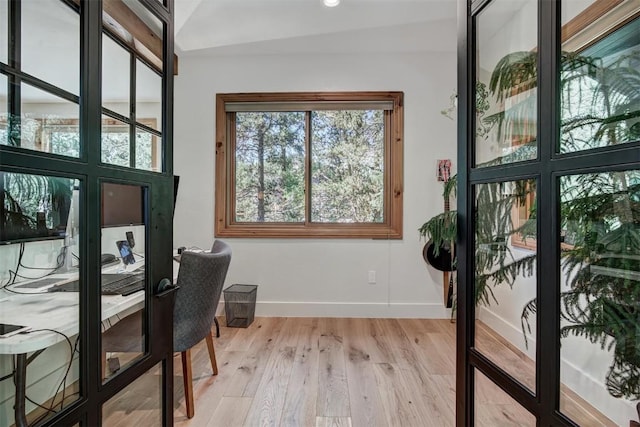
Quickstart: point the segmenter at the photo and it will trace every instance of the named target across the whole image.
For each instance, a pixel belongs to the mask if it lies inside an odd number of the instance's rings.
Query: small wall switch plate
[[[368,283],[371,284],[375,284],[376,282],[376,271],[372,270],[371,269],[368,273]]]

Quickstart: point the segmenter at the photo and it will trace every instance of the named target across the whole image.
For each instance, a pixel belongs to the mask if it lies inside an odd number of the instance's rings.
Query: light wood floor
[[[195,416],[190,420],[186,417],[180,359],[175,357],[175,406],[174,417],[175,425],[183,427],[284,426],[408,426],[433,427],[453,426],[455,417],[455,325],[445,320],[298,318],[257,318],[248,329],[221,327],[221,337],[214,340],[220,375],[212,376],[205,342],[198,345],[192,350],[195,403]],[[476,426],[535,426],[535,419],[496,386],[484,377],[478,376],[476,380]],[[582,426],[616,425],[591,408],[576,395],[571,393],[570,407],[575,401],[575,420]],[[480,329],[484,343],[494,342],[485,348],[496,348],[496,357],[524,358],[494,335]],[[123,413],[113,407],[111,417],[106,417],[104,425],[131,425],[124,422]],[[137,413],[139,426],[145,425],[144,411],[132,411],[132,399],[127,399],[127,414]],[[150,410],[149,416],[157,420],[157,411]]]

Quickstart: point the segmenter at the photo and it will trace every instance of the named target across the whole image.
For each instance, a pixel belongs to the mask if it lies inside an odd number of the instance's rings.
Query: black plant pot
[[[437,257],[435,254],[435,246],[430,239],[425,245],[423,249],[423,257],[426,262],[438,270],[447,272],[455,270],[452,260],[451,244],[447,242],[441,245]],[[454,245],[454,251],[455,249],[455,243]]]

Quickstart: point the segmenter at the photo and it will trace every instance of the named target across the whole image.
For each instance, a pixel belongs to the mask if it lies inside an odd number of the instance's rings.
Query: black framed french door
[[[159,289],[160,280],[173,277],[171,256],[174,189],[172,158],[174,49],[173,1],[137,0],[129,2],[82,0],[0,0],[0,227],[0,321],[28,327],[23,337],[6,337],[0,347],[0,369],[16,365],[9,373],[2,371],[0,425],[112,425],[118,422],[163,425],[173,425],[173,289]],[[109,294],[102,288],[115,277],[139,286],[130,292]],[[128,336],[110,336],[116,324],[132,319],[133,328]],[[139,405],[130,406],[137,394]]]
[[[566,0],[479,0],[458,2],[458,215],[457,370],[456,425],[624,425],[639,421],[635,406],[640,399],[640,243],[640,54],[640,6],[637,2],[596,0],[579,3]]]

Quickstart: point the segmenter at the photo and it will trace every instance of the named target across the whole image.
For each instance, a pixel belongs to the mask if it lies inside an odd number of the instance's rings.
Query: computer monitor
[[[0,244],[6,244],[53,239],[65,238],[72,201],[72,192],[76,184],[76,180],[68,178],[26,174],[0,171]]]

